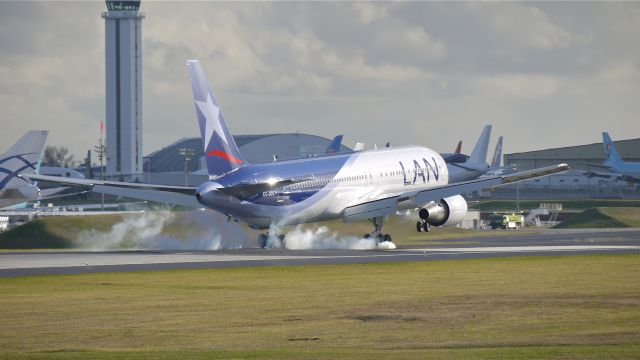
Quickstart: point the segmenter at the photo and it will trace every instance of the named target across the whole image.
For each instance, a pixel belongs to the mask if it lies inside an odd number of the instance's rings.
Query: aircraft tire
[[[267,243],[267,235],[263,234],[260,234],[258,237],[258,247],[263,249],[266,247]]]
[[[423,227],[422,222],[417,222],[416,228],[417,232],[421,232],[423,231]]]
[[[388,234],[384,234],[382,237],[382,242],[390,242],[392,241],[392,237]]]

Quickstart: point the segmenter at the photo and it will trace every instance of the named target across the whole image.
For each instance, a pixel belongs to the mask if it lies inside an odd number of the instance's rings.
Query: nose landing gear
[[[285,248],[285,235],[283,234],[274,235],[268,234],[259,234],[257,242],[259,248]]]

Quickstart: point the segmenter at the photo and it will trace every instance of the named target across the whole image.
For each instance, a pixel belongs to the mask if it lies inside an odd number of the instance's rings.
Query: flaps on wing
[[[290,179],[267,181],[269,182],[256,183],[238,184],[238,185],[220,188],[218,190],[228,195],[229,195],[241,198],[248,197],[253,195],[259,193],[272,190],[284,186],[286,186],[311,180],[312,179],[297,179],[296,180]]]
[[[115,188],[129,189],[148,190],[169,192],[190,195],[195,197],[196,187],[164,185],[156,184],[134,183],[125,182],[107,181],[96,179],[81,179],[53,176],[30,174],[22,174],[20,176],[29,180],[33,180],[57,183],[93,187],[98,185],[109,186]]]

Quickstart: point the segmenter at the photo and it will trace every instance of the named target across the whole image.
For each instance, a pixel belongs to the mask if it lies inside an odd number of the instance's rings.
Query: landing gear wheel
[[[391,242],[392,240],[391,236],[388,234],[384,234],[382,237],[382,242]]]
[[[267,239],[268,239],[267,235],[263,234],[260,234],[258,237],[258,247],[263,249],[266,247],[267,243]]]
[[[422,223],[422,230],[425,232],[429,232],[430,230],[430,224],[426,221]]]
[[[423,230],[423,223],[421,222],[417,222],[416,227],[417,232],[422,232]]]
[[[366,234],[365,233],[364,238],[367,239],[371,238],[371,234]]]

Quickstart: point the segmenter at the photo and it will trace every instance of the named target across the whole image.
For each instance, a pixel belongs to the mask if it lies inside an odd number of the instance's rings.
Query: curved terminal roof
[[[281,134],[241,135],[234,136],[237,146],[248,162],[260,162],[273,161],[274,156],[281,160],[325,154],[324,153],[331,140],[320,136],[296,133]],[[144,172],[171,172],[184,171],[184,160],[179,154],[179,149],[191,149],[194,155],[187,165],[189,172],[199,170],[202,166],[203,149],[201,138],[182,138],[171,144],[144,157]],[[347,152],[352,150],[342,144],[340,152]]]

